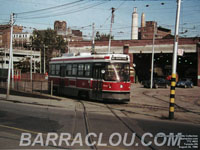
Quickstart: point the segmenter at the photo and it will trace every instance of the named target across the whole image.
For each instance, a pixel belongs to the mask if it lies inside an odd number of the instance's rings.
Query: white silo
[[[145,15],[146,14],[142,13],[141,18],[141,27],[145,27],[146,26]]]
[[[135,6],[134,11],[132,14],[132,19],[131,34],[131,39],[133,40],[138,39],[138,18],[137,9]]]

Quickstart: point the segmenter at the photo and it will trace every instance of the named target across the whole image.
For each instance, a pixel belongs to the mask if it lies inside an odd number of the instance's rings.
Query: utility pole
[[[114,14],[115,8],[112,7],[111,10],[112,8],[112,14],[111,18],[110,31],[109,41],[108,54],[109,54],[111,50],[111,44],[112,30],[112,25],[114,22]]]
[[[9,54],[10,52],[9,57],[9,63],[8,72],[7,87],[7,92],[6,99],[8,100],[9,99],[10,89],[10,79],[11,71],[11,67],[13,67],[13,62],[12,64],[13,58],[12,59],[13,55],[13,51],[12,53],[13,49],[12,44],[13,30],[13,22],[14,14],[13,12],[10,16],[10,27],[11,25],[10,30],[10,50]],[[13,73],[13,70],[12,71]]]
[[[153,84],[153,79],[154,65],[154,50],[155,36],[156,22],[154,22],[154,26],[153,39],[152,52],[152,56],[151,69],[151,82],[150,87],[152,90]]]
[[[92,26],[92,54],[96,53],[95,52],[95,23],[93,23]]]
[[[5,52],[5,58],[4,63],[4,67],[6,67],[6,58],[7,60],[6,53],[6,47],[4,48]]]
[[[68,54],[70,54],[70,46],[71,36],[69,36],[67,40],[68,41],[67,45],[68,49]]]
[[[44,75],[46,72],[46,63],[45,56],[46,58],[45,51],[45,43],[44,45]]]
[[[33,61],[34,65],[33,63],[34,67],[34,73],[36,73],[36,67],[35,54],[35,50],[33,48]]]
[[[41,48],[40,49],[40,75],[42,72],[42,59]]]
[[[69,39],[67,44],[68,50],[68,55],[70,52],[69,44],[70,40]]]
[[[30,63],[30,79],[32,82],[32,47],[31,45],[31,50]]]
[[[171,83],[170,96],[169,113],[169,119],[174,119],[174,112],[175,96],[175,92],[176,78],[176,74],[177,62],[177,58],[178,42],[178,38],[179,28],[180,14],[181,4],[181,0],[177,0],[177,4],[176,21],[175,31],[174,42],[173,59],[172,74]]]

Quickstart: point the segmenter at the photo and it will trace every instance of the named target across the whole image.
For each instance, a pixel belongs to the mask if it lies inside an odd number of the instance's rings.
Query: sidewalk
[[[38,96],[37,94],[37,98],[24,96],[10,95],[8,100],[6,100],[6,94],[0,94],[0,100],[1,100],[17,103],[29,104],[41,106],[56,107],[63,108],[74,109],[75,105],[74,107],[74,101],[69,99],[58,97],[52,96],[52,99],[51,96],[47,95],[43,95],[40,97],[48,97],[46,98],[38,98]]]

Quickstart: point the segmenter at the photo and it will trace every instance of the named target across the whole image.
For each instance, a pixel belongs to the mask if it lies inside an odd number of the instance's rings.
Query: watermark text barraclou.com
[[[147,147],[153,145],[160,147],[165,145],[168,146],[179,147],[181,143],[183,137],[182,133],[172,133],[166,134],[161,132],[154,135],[151,133],[144,133],[140,138],[140,142],[136,142],[137,134],[136,136],[136,133],[129,134],[131,133],[125,133],[121,134],[117,132],[113,133],[109,136],[105,136],[109,139],[105,140],[104,134],[102,133],[97,134],[92,132],[84,136],[83,137],[81,133],[77,133],[74,137],[69,133],[57,133],[51,132],[46,134],[40,133],[35,134],[37,135],[33,135],[30,133],[21,133],[21,137],[20,139],[19,146],[25,147],[30,146],[34,146],[39,145],[43,147],[48,146],[81,146],[85,145],[90,146],[94,146],[94,145],[99,147],[104,146],[113,146],[113,147],[122,145],[127,147],[134,146],[143,146]],[[94,139],[91,142],[90,138]]]

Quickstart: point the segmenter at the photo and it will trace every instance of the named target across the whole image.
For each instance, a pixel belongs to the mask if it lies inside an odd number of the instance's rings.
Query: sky
[[[108,34],[110,29],[111,9],[113,6],[116,9],[114,15],[113,34],[115,39],[122,39],[126,40],[131,38],[131,25],[132,15],[134,7],[137,7],[139,22],[138,24],[140,28],[141,22],[141,15],[144,11],[146,21],[156,21],[158,25],[172,30],[172,34],[174,34],[177,4],[176,0],[44,0],[0,0],[0,24],[5,24],[9,22],[11,13],[15,13],[15,25],[20,25],[24,26],[24,31],[30,31],[34,29],[45,29],[49,28],[53,29],[54,21],[59,20],[67,22],[67,27],[70,27],[72,29],[78,29],[82,31],[85,38],[87,39],[91,39],[92,33],[92,23],[95,23],[95,30],[100,32]],[[180,22],[179,35],[183,37],[200,37],[200,0],[182,0],[181,7]]]

